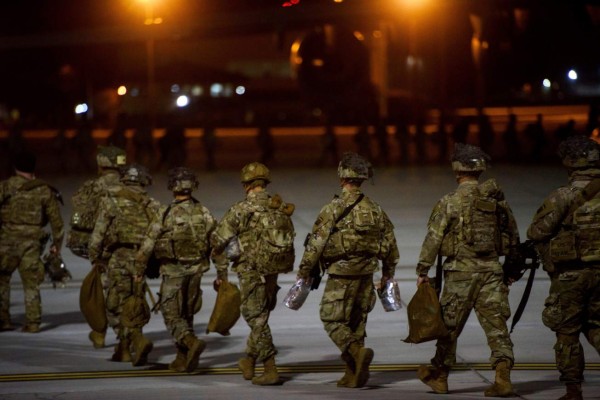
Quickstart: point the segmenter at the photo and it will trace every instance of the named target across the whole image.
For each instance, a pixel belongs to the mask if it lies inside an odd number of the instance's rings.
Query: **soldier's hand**
[[[392,279],[391,277],[384,274],[385,275],[382,275],[380,283],[380,287],[378,288],[382,289],[384,288],[389,280]]]
[[[59,254],[58,247],[57,249],[56,245],[52,245],[49,249],[49,252],[52,254]]]
[[[223,280],[218,278],[213,281],[213,288],[217,293],[220,287],[223,282]]]
[[[426,275],[420,276],[422,275],[420,275],[417,280],[417,286],[419,286],[424,283],[428,283],[429,281],[429,277]]]
[[[143,278],[143,275],[137,274],[133,277],[135,283],[137,283],[142,282]]]

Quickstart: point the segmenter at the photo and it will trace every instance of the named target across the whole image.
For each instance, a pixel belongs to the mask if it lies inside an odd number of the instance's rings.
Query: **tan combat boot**
[[[27,323],[27,324],[23,326],[21,330],[22,332],[31,333],[36,333],[40,332],[40,325],[36,323]]]
[[[356,342],[353,342],[348,349],[348,351],[354,360],[355,366],[355,372],[354,379],[352,379],[347,387],[356,388],[364,387],[370,377],[369,367],[375,354],[372,349],[364,347],[360,344]]]
[[[256,362],[255,358],[248,356],[246,357],[240,358],[238,362],[239,369],[241,370],[243,378],[246,380],[250,380],[254,378],[255,372],[255,362]]]
[[[185,364],[185,372],[193,372],[197,368],[200,354],[203,352],[206,347],[206,343],[204,341],[200,340],[193,334],[188,334],[183,338],[183,343],[187,349],[187,352]]]
[[[435,393],[440,394],[448,394],[448,378],[449,368],[436,368],[432,366],[420,365],[417,371],[417,375],[420,380],[431,388]]]
[[[345,372],[342,378],[337,381],[337,387],[351,387],[352,382],[355,382],[355,372],[356,366],[353,358],[348,352],[344,352],[341,356],[342,360],[344,361],[346,365]]]
[[[256,385],[275,385],[280,383],[278,372],[275,364],[275,360],[274,356],[272,356],[264,361],[264,373],[261,375],[252,379],[252,383]]]
[[[116,346],[115,344],[115,349],[113,354],[110,360],[117,362],[131,362],[131,355],[129,347],[130,347],[130,343],[127,339],[122,339]]]
[[[581,385],[580,383],[567,383],[566,386],[566,394],[558,399],[559,400],[583,400]]]
[[[187,357],[187,349],[183,346],[177,345],[177,351],[176,358],[169,364],[168,368],[173,371],[180,372],[186,372],[185,366]]]
[[[104,348],[105,344],[105,336],[106,332],[100,332],[93,330],[89,333],[89,338],[93,345],[93,347],[97,349]]]
[[[131,360],[133,366],[141,366],[146,364],[148,355],[151,351],[153,347],[153,343],[143,335],[140,329],[136,329],[132,334],[132,338],[134,354]]]
[[[513,389],[510,377],[510,372],[509,363],[506,361],[500,361],[496,366],[496,373],[495,380],[494,384],[487,388],[484,393],[486,397],[509,397],[513,395]]]

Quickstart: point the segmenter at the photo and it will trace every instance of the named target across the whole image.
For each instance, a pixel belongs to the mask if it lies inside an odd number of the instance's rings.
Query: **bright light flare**
[[[426,6],[429,2],[429,0],[396,0],[399,4],[407,8],[412,9],[420,9]]]
[[[85,103],[81,103],[75,106],[75,114],[83,114],[87,112],[88,110],[88,105]]]
[[[546,88],[551,88],[551,81],[548,79],[544,79],[542,83],[542,85]]]
[[[576,71],[572,69],[570,69],[567,75],[569,79],[573,80],[577,80],[578,79],[578,75]]]
[[[120,96],[122,96],[126,94],[127,93],[127,89],[126,86],[122,85],[117,88],[117,94]]]
[[[176,105],[181,108],[182,107],[186,107],[188,104],[189,106],[189,100],[188,96],[184,95],[180,95],[176,100]]]

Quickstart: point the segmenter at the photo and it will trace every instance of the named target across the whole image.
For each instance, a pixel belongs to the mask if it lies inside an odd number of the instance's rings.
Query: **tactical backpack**
[[[346,215],[336,220],[331,230],[329,238],[325,246],[322,254],[324,259],[329,262],[333,262],[345,257],[355,255],[361,255],[374,256],[379,253],[382,238],[381,227],[381,217],[384,213],[379,206],[375,206],[372,202],[360,201],[365,197],[361,195],[354,204],[344,210],[348,210]],[[351,215],[351,218],[346,218],[347,215]]]
[[[62,198],[58,190],[39,179],[32,179],[24,183],[8,196],[0,206],[1,214],[0,220],[17,225],[30,225],[43,226],[47,223],[46,216],[37,198],[33,198],[24,193],[43,186],[47,186],[62,205]],[[23,194],[15,200],[14,197],[20,194]]]
[[[461,202],[460,216],[459,221],[454,228],[444,238],[440,252],[442,256],[455,257],[458,250],[458,244],[461,243],[469,248],[478,256],[495,255],[507,255],[510,242],[509,234],[505,229],[508,223],[507,209],[500,200],[505,197],[494,179],[489,179],[478,186],[470,201]]]
[[[551,261],[556,263],[577,261],[590,262],[600,262],[600,178],[591,182],[582,190],[577,192],[574,201],[562,223],[561,229],[557,235],[550,240],[550,255]]]
[[[291,216],[294,210],[294,204],[284,203],[279,195],[275,195],[269,199],[268,206],[256,206],[252,212],[246,224],[246,228],[239,238],[242,253],[249,255],[248,259],[256,264],[257,271],[263,275],[279,273],[286,273],[292,271],[295,259],[295,252],[294,245],[295,231]]]
[[[70,221],[70,229],[67,235],[66,246],[76,255],[84,258],[88,258],[88,246],[91,234],[94,228],[98,213],[100,200],[106,194],[107,188],[100,184],[101,181],[95,180],[90,180],[83,185],[72,197],[73,209],[73,214]]]
[[[182,262],[195,262],[207,257],[209,247],[208,242],[208,235],[206,223],[202,210],[202,206],[197,200],[192,198],[194,204],[190,213],[186,212],[185,219],[178,216],[169,218],[173,204],[168,207],[163,214],[162,219],[163,230],[156,242],[154,250],[155,256],[159,259],[175,259]]]
[[[144,238],[149,224],[153,217],[149,208],[152,199],[142,194],[134,192],[126,188],[123,188],[113,193],[110,197],[111,201],[115,203],[119,210],[114,221],[109,226],[106,239],[104,245],[110,251],[112,247],[123,245],[140,245]],[[129,203],[127,207],[119,207],[125,203]]]

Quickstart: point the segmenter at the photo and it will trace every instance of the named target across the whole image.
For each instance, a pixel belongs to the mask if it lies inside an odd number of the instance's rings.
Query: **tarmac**
[[[274,341],[279,350],[277,358],[282,384],[274,387],[258,387],[243,379],[236,366],[244,351],[249,328],[241,318],[227,336],[204,333],[216,296],[211,284],[216,274],[212,268],[203,278],[204,306],[195,319],[195,331],[208,344],[197,370],[190,375],[170,372],[166,366],[174,358],[175,348],[160,314],[153,315],[144,332],[155,342],[147,366],[138,367],[109,361],[115,342],[114,334],[108,333],[105,349],[94,349],[88,339],[89,328],[79,310],[78,295],[81,282],[90,268],[87,261],[74,256],[65,248],[62,255],[74,278],[64,287],[53,288],[48,281],[42,287],[43,315],[42,332],[35,334],[22,333],[18,330],[0,333],[0,399],[130,399],[298,399],[482,399],[485,388],[493,382],[494,374],[489,365],[490,352],[484,335],[473,312],[458,342],[457,365],[449,377],[449,395],[435,395],[415,377],[418,365],[428,363],[435,351],[434,341],[412,346],[402,341],[408,334],[406,307],[396,312],[386,312],[378,303],[369,316],[366,344],[375,351],[370,380],[363,389],[337,388],[336,382],[344,371],[338,351],[324,331],[318,311],[324,285],[312,292],[300,311],[288,310],[281,301],[295,279],[295,273],[280,275],[279,303],[269,319]],[[374,184],[364,183],[364,192],[384,208],[394,224],[401,257],[396,274],[405,307],[416,290],[415,267],[431,209],[440,197],[456,187],[450,167],[429,165],[377,169]],[[542,324],[541,313],[550,282],[543,271],[538,270],[533,290],[524,314],[512,334],[516,363],[512,376],[517,398],[526,399],[553,399],[565,394],[554,364],[554,334]],[[302,243],[320,209],[339,189],[335,168],[272,168],[273,181],[268,190],[297,205],[295,215],[297,264],[302,254]],[[560,165],[507,165],[499,164],[483,176],[496,178],[503,188],[518,222],[522,239],[536,209],[551,190],[566,183],[568,177]],[[195,196],[220,219],[229,206],[243,197],[238,170],[199,173],[201,186]],[[600,355],[582,338],[587,363],[584,399],[600,399]],[[51,175],[44,178],[61,190],[66,201],[62,211],[66,222],[70,218],[70,196],[89,175]],[[16,273],[12,280],[11,309],[14,324],[24,324],[23,291]],[[149,193],[162,202],[170,201],[165,174],[157,174]],[[513,313],[522,297],[525,278],[511,286],[510,302]],[[158,292],[159,280],[149,280],[152,292]]]

